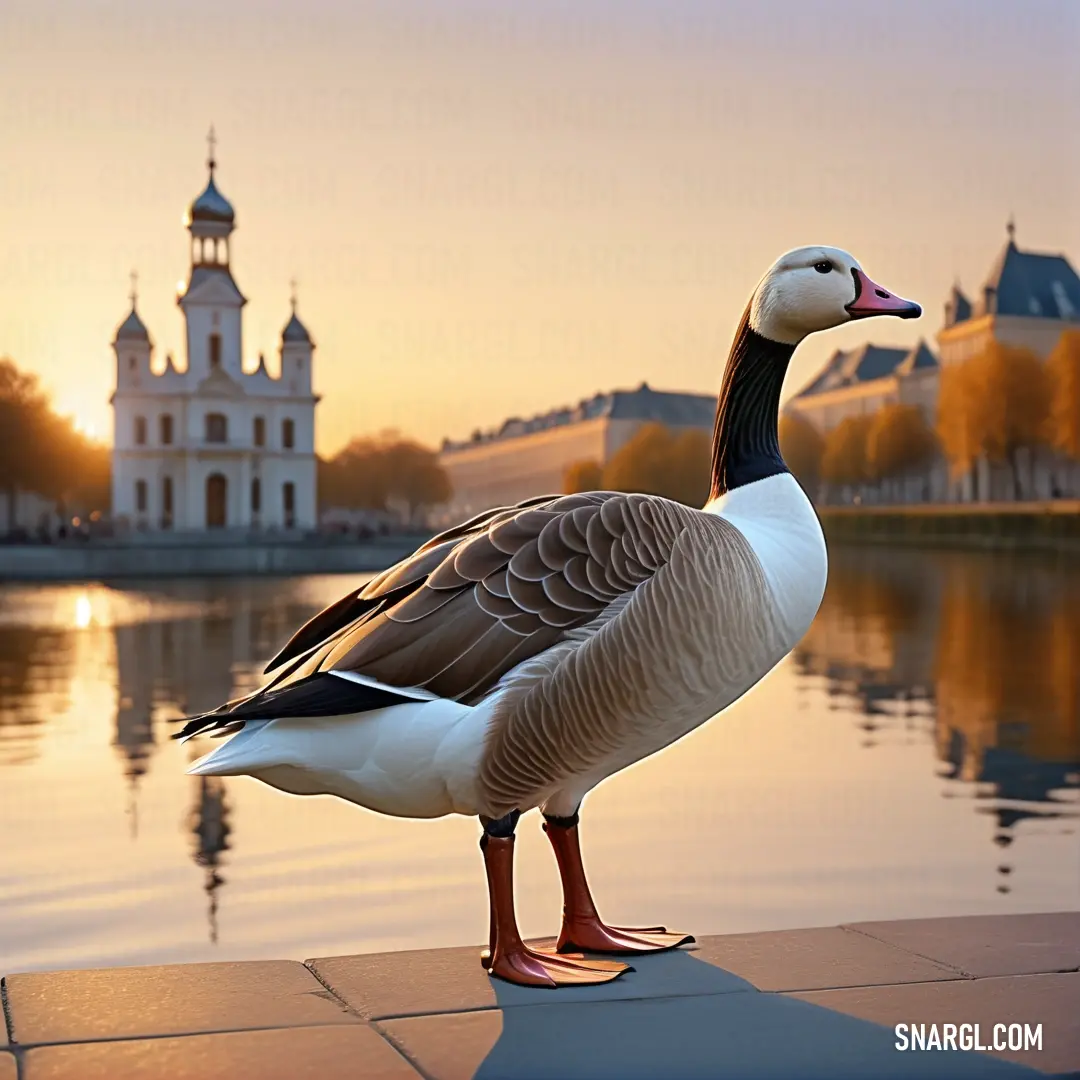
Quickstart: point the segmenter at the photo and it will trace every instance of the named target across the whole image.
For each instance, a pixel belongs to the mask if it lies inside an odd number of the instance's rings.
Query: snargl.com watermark
[[[900,1051],[959,1050],[972,1051],[1003,1051],[1042,1050],[1042,1024],[996,1023],[990,1029],[987,1042],[982,1042],[985,1031],[980,1024],[960,1023],[926,1024],[900,1023],[895,1025],[895,1049]]]

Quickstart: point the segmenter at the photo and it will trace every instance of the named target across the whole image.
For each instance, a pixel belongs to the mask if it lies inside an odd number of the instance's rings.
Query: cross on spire
[[[294,276],[290,281],[290,303],[293,314],[296,314],[297,304],[297,282]]]
[[[217,141],[214,127],[212,124],[207,137],[208,151],[208,156],[207,165],[212,175],[216,166],[215,150]]]
[[[1010,242],[1014,242],[1016,228],[1015,223],[1014,215],[1010,214],[1006,227],[1007,234]]]
[[[129,298],[131,302],[133,311],[136,305],[138,293],[137,291],[138,275],[137,271],[133,269],[130,273],[130,289]]]

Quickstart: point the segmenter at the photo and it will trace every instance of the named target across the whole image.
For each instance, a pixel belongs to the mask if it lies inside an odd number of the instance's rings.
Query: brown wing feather
[[[446,698],[477,701],[513,666],[548,649],[569,631],[592,622],[618,597],[639,587],[668,559],[679,524],[690,511],[650,496],[597,492],[532,500],[513,508],[499,508],[432,539],[412,555],[310,621],[277,658],[278,663],[300,656],[301,660],[273,681],[280,686],[320,671],[341,670],[359,673],[396,687],[423,687]]]

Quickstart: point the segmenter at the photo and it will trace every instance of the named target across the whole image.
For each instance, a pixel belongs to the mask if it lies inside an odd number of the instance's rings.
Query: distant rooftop
[[[519,437],[597,418],[659,422],[674,427],[697,427],[711,430],[715,419],[716,397],[711,395],[654,390],[643,382],[637,389],[612,391],[581,400],[576,406],[566,406],[526,419],[516,417],[508,419],[496,429],[474,432],[470,439],[458,441],[444,440],[442,450],[446,452]]]
[[[914,371],[936,367],[939,362],[921,339],[915,346],[909,349],[878,346],[868,343],[851,350],[837,350],[816,377],[794,397],[801,399],[846,387],[853,386],[890,376],[906,376]]]
[[[148,330],[138,314],[133,301],[131,311],[117,329],[115,336],[116,342],[136,340],[148,343],[150,339]]]
[[[1022,251],[1015,244],[1015,228],[1010,221],[1007,242],[994,263],[974,303],[969,302],[957,284],[946,307],[946,327],[953,326],[968,319],[990,314],[1080,321],[1080,278],[1064,255]]]

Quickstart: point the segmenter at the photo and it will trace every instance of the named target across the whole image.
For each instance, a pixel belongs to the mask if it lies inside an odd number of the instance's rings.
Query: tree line
[[[564,472],[563,487],[566,493],[596,490],[635,492],[662,496],[693,506],[703,506],[708,498],[711,479],[711,438],[701,429],[673,431],[659,422],[644,423],[604,466],[594,460],[583,460],[571,464]]]
[[[332,457],[317,459],[319,503],[323,506],[384,511],[397,509],[408,524],[418,523],[425,510],[449,500],[452,490],[448,476],[440,464],[436,452],[392,430],[377,435],[356,437]]]
[[[78,431],[72,419],[58,414],[36,376],[20,370],[12,359],[4,357],[0,359],[0,488],[7,500],[8,522],[14,524],[17,494],[21,491],[32,492],[55,501],[58,507],[75,506],[88,512],[108,508],[110,479],[110,456],[108,447]]]
[[[941,369],[937,413],[931,424],[918,406],[891,402],[868,415],[847,417],[826,434],[797,412],[784,412],[778,425],[784,460],[810,493],[817,493],[823,483],[847,487],[921,475],[938,455],[943,455],[955,477],[970,472],[980,458],[1010,466],[1019,497],[1020,451],[1043,446],[1080,461],[1080,329],[1064,332],[1045,363],[1031,350],[994,341],[970,359]],[[564,471],[563,491],[612,490],[656,494],[696,506],[703,505],[710,489],[710,437],[702,430],[675,432],[658,423],[646,423],[604,466],[594,460],[575,461]]]
[[[1080,460],[1080,330],[1065,331],[1045,362],[1029,349],[993,341],[970,359],[941,368],[937,412],[932,427],[917,406],[889,403],[869,415],[847,417],[825,435],[798,413],[785,413],[780,424],[781,447],[790,468],[811,491],[823,482],[835,485],[856,485],[918,474],[939,454],[947,460],[954,478],[969,474],[981,458],[1010,468],[1016,497],[1020,497],[1020,452],[1043,446],[1074,460]]]
[[[0,491],[7,500],[7,520],[13,524],[18,492],[31,492],[54,501],[60,514],[69,509],[84,513],[109,511],[111,499],[111,448],[77,431],[71,418],[60,415],[36,376],[19,368],[11,358],[0,358]],[[316,459],[319,505],[398,512],[411,524],[428,508],[448,500],[452,489],[435,451],[391,430],[375,436],[356,437],[331,457]]]

